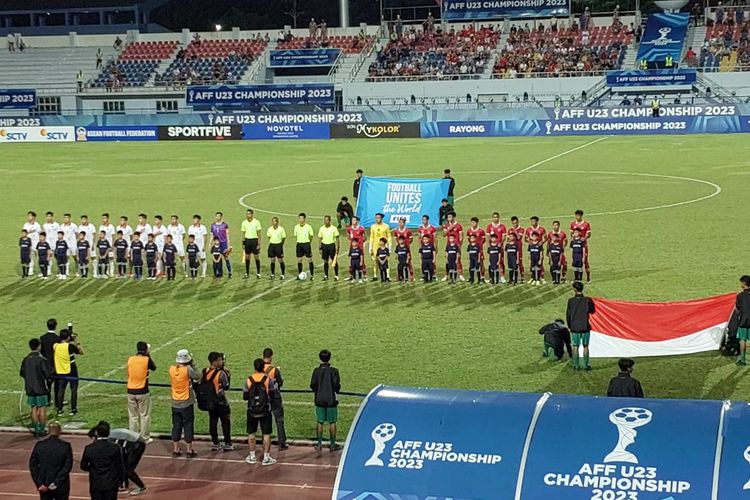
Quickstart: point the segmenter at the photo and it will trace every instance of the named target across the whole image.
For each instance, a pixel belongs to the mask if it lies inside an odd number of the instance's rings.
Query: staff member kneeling
[[[109,441],[119,446],[122,450],[124,466],[126,475],[123,490],[127,490],[130,480],[137,486],[129,492],[129,495],[136,496],[146,492],[147,488],[136,471],[136,469],[146,449],[146,439],[136,432],[131,431],[127,429],[111,429],[109,437]]]

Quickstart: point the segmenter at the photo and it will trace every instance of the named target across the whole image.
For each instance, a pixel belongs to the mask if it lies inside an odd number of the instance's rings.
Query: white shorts
[[[198,256],[200,260],[205,260],[206,258],[206,253],[204,250],[200,250],[198,253]]]
[[[184,257],[185,255],[184,245],[179,244],[175,244],[175,245],[177,249],[177,255],[180,257]]]

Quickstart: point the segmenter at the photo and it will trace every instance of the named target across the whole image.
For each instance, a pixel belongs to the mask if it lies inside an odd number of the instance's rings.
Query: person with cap
[[[181,457],[180,441],[183,435],[187,446],[186,457],[193,458],[197,455],[192,446],[194,434],[194,422],[195,418],[194,409],[196,398],[193,389],[193,383],[200,381],[202,375],[193,368],[193,357],[187,349],[180,349],[176,355],[176,364],[171,366],[169,371],[171,390],[172,424],[171,437],[173,444],[172,457]]]
[[[551,359],[554,357],[556,361],[560,361],[563,357],[566,349],[569,356],[572,358],[572,349],[570,331],[565,326],[564,320],[560,319],[556,319],[555,321],[543,326],[538,333],[544,337],[544,347],[543,356]]]
[[[117,500],[118,490],[125,480],[126,474],[121,451],[119,446],[109,441],[110,431],[110,424],[105,421],[100,421],[94,429],[88,434],[95,440],[85,447],[80,463],[81,469],[89,474],[89,491],[91,500]]]
[[[581,370],[588,371],[592,368],[589,365],[590,317],[595,311],[594,303],[592,299],[583,295],[583,284],[579,282],[574,282],[572,286],[575,295],[568,300],[566,316],[568,327],[571,333],[573,348],[572,366],[574,370]],[[579,348],[583,347],[583,357],[581,362],[579,355]]]
[[[640,382],[632,376],[633,367],[635,363],[634,360],[627,358],[622,358],[618,361],[619,371],[617,376],[611,379],[607,393],[607,397],[620,397],[643,398],[644,394]]]
[[[128,358],[126,366],[127,374],[127,401],[129,421],[129,429],[140,434],[147,442],[151,440],[150,435],[151,408],[152,408],[149,386],[149,371],[156,371],[156,366],[150,356],[150,344],[140,341],[136,344],[137,354]]]
[[[59,422],[50,422],[49,427],[49,437],[36,443],[33,449],[29,462],[30,473],[39,493],[41,500],[68,500],[70,491],[70,474],[73,462],[72,446],[60,438],[61,426]]]

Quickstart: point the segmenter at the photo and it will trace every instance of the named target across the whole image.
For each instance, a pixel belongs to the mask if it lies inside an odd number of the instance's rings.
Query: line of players
[[[207,269],[206,255],[208,231],[200,215],[194,215],[192,224],[186,229],[177,215],[171,215],[169,224],[164,224],[163,217],[156,215],[151,226],[146,214],[140,213],[135,229],[129,225],[128,216],[121,216],[117,226],[112,224],[108,213],[102,214],[98,231],[87,215],[81,216],[79,225],[73,222],[70,214],[64,214],[62,223],[57,223],[53,212],[46,212],[44,224],[39,224],[35,211],[29,211],[19,241],[22,278],[34,276],[35,264],[39,266],[40,277],[45,280],[51,275],[53,260],[57,267],[57,279],[66,280],[71,270],[71,261],[75,263],[77,275],[84,278],[89,277],[89,268],[93,266],[93,277],[98,278],[118,277],[124,278],[131,274],[136,279],[154,280],[163,273],[170,280],[174,280],[179,266],[187,277],[205,277]],[[223,218],[223,213],[217,212],[211,226],[212,244],[208,249],[212,256],[214,275],[222,276],[222,263],[226,264],[229,277],[232,271],[230,259],[229,227]]]
[[[480,228],[478,217],[471,217],[469,228],[464,232],[454,213],[449,213],[441,229],[446,240],[445,253],[445,274],[442,280],[452,282],[463,281],[462,245],[464,234],[468,240],[467,251],[470,283],[488,282],[494,284],[502,283],[517,284],[524,281],[524,250],[528,252],[531,283],[538,285],[544,283],[545,273],[545,259],[548,263],[554,284],[558,284],[566,280],[568,268],[566,248],[571,247],[571,264],[574,274],[574,281],[583,281],[584,271],[588,282],[592,279],[588,258],[588,241],[591,236],[591,226],[583,217],[583,211],[577,210],[570,226],[570,242],[568,246],[568,235],[561,229],[559,221],[554,221],[551,232],[539,225],[539,217],[530,217],[530,225],[525,228],[520,226],[518,217],[512,217],[510,228],[501,223],[499,212],[493,213],[491,222],[486,229]],[[422,279],[426,282],[436,280],[436,240],[437,228],[431,225],[428,216],[422,216],[422,223],[417,229]],[[398,281],[415,280],[411,252],[413,234],[402,218],[393,233],[398,243],[393,252],[398,258]],[[376,229],[382,224],[383,214],[376,214],[376,223],[371,229],[370,252],[381,281],[388,281],[388,258],[391,254],[390,247],[390,232]],[[362,272],[359,253],[355,248],[363,238],[364,228],[359,227],[356,220],[347,229],[350,245],[350,270],[356,274],[359,265]],[[378,234],[376,243],[378,247],[373,247],[372,236]]]

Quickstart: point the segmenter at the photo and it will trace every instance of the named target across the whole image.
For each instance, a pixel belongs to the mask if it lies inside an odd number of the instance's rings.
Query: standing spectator
[[[312,372],[310,387],[314,394],[314,400],[316,408],[317,432],[317,443],[315,447],[318,452],[322,451],[322,441],[324,423],[329,423],[330,451],[335,451],[340,448],[336,443],[336,430],[338,399],[338,394],[341,389],[339,371],[330,365],[331,352],[325,349],[319,353],[320,365]]]
[[[11,53],[14,53],[16,48],[16,42],[15,37],[12,33],[8,33],[7,36],[8,51]]]
[[[76,74],[76,79],[78,92],[80,93],[84,91],[84,75],[83,70],[79,69]]]
[[[26,48],[26,45],[24,40],[21,34],[19,32],[16,37],[16,42],[17,48],[22,54]]]
[[[72,468],[73,458],[72,448],[70,444],[60,438],[61,426],[58,422],[52,422],[49,426],[49,437],[36,443],[30,457],[29,464],[30,473],[40,495],[40,500],[68,500],[70,491],[70,473]]]
[[[314,18],[311,18],[309,25],[309,38],[313,39],[316,38],[318,26],[316,23]]]
[[[40,337],[41,347],[41,354],[49,365],[48,395],[48,407],[52,401],[52,389],[53,383],[52,378],[55,372],[54,371],[53,346],[59,342],[59,337],[56,332],[57,326],[57,322],[55,318],[51,318],[46,321],[47,328],[47,332]]]
[[[555,321],[544,326],[539,330],[539,334],[544,336],[544,347],[543,356],[550,358],[554,357],[558,362],[562,359],[566,349],[569,356],[572,358],[572,350],[570,332],[566,327],[563,319],[556,319]]]
[[[110,424],[101,420],[89,435],[94,438],[94,442],[86,446],[82,455],[80,465],[83,471],[89,472],[89,488],[91,500],[116,500],[119,488],[124,482],[126,477],[122,454],[119,446],[109,441],[110,431]]]
[[[454,199],[455,179],[451,175],[450,169],[444,169],[444,178],[450,180],[450,182],[447,196],[447,200],[450,205],[454,207]]]
[[[171,384],[172,425],[171,436],[173,443],[172,457],[178,457],[182,455],[179,443],[184,431],[184,437],[187,447],[186,458],[193,458],[198,455],[193,449],[192,443],[194,435],[194,407],[196,399],[192,386],[193,382],[199,382],[200,374],[194,369],[192,356],[187,349],[182,349],[177,352],[175,365],[170,366],[169,372]]]
[[[281,390],[284,382],[279,368],[273,365],[273,351],[270,347],[264,349],[263,353],[264,369],[264,373],[270,377],[270,389],[271,387],[270,398],[271,412],[276,423],[278,447],[281,451],[288,449],[286,441],[286,436],[284,418],[284,411]]]
[[[259,426],[261,430],[262,438],[263,459],[260,465],[267,466],[274,465],[277,461],[270,456],[272,425],[272,417],[270,403],[270,387],[271,379],[264,371],[265,364],[262,358],[254,359],[254,373],[247,380],[243,392],[243,399],[248,402],[247,419],[248,445],[250,451],[244,462],[251,464],[257,463],[256,446],[257,448],[256,435]]]
[[[212,439],[212,451],[230,451],[234,450],[231,437],[230,405],[227,399],[225,391],[229,390],[230,384],[230,373],[225,367],[225,360],[224,355],[218,352],[210,352],[208,358],[210,366],[202,371],[202,381],[211,381],[217,396],[215,408],[208,410],[209,418],[209,432]],[[221,444],[218,437],[218,424],[220,420],[225,444]]]
[[[119,36],[117,36],[115,41],[113,44],[113,48],[118,52],[122,50],[123,45],[123,41],[121,40]]]
[[[737,294],[735,306],[738,318],[737,329],[737,334],[740,346],[740,356],[736,364],[743,366],[747,365],[746,354],[747,341],[750,340],[750,276],[744,274],[740,279],[741,292]]]
[[[631,376],[633,370],[634,360],[626,358],[621,358],[618,362],[619,369],[620,371],[617,376],[611,379],[607,393],[607,397],[619,397],[642,398],[644,397],[643,391],[640,382]]]
[[[137,486],[128,494],[131,496],[136,496],[146,492],[147,488],[136,471],[136,469],[146,449],[146,440],[139,434],[126,429],[112,429],[109,436],[109,441],[119,446],[122,452],[125,472],[126,476],[124,481],[124,485],[127,490],[130,480]]]
[[[51,370],[49,365],[41,354],[41,341],[35,338],[29,341],[29,347],[31,351],[22,361],[20,369],[20,375],[24,380],[26,394],[28,403],[31,408],[32,429],[36,437],[41,437],[45,434],[45,430],[47,417],[47,407],[49,404],[49,380],[51,376]]]
[[[400,38],[402,36],[403,32],[403,22],[401,18],[400,13],[397,17],[395,25],[395,32],[396,36]]]
[[[325,19],[322,19],[319,25],[320,35],[320,37],[324,40],[328,38],[327,27],[327,23]]]
[[[76,338],[69,329],[63,329],[60,333],[60,342],[54,345],[54,360],[55,374],[59,377],[66,377],[64,378],[57,378],[55,382],[55,400],[58,416],[63,415],[64,399],[67,386],[70,385],[71,394],[70,403],[70,416],[74,416],[77,414],[78,378],[79,374],[75,360],[75,356],[84,354],[83,350]]]
[[[156,366],[150,356],[150,345],[140,340],[136,345],[137,351],[136,355],[129,357],[126,364],[127,376],[127,396],[129,423],[129,429],[140,434],[147,442],[151,442],[150,433],[151,410],[152,406],[149,385],[149,371],[156,371]]]
[[[98,48],[96,54],[96,68],[97,70],[101,68],[103,59],[103,53],[101,49],[102,48]]]
[[[574,282],[572,286],[575,295],[568,300],[566,316],[568,327],[571,332],[573,347],[573,354],[572,365],[574,370],[583,370],[588,371],[592,368],[589,366],[590,316],[595,312],[595,308],[593,300],[583,295],[583,284],[579,282]],[[579,347],[583,346],[583,361],[579,363]]]
[[[356,205],[359,195],[360,187],[361,183],[361,179],[363,175],[363,169],[357,169],[355,173],[355,178],[353,184],[353,198]]]

